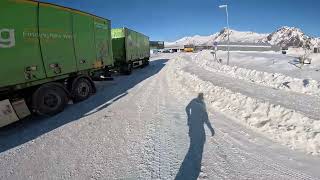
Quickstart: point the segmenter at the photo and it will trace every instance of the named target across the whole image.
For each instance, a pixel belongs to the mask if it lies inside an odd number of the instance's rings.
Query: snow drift
[[[197,92],[204,92],[206,103],[212,108],[223,113],[227,116],[244,125],[251,128],[256,131],[275,141],[283,144],[295,149],[301,150],[314,155],[320,155],[320,122],[309,118],[293,110],[285,108],[279,105],[272,104],[269,102],[252,98],[225,88],[216,86],[209,82],[203,80],[193,74],[183,71],[183,67],[186,65],[182,58],[177,58],[171,62],[173,67],[169,71],[172,79],[179,83],[173,83],[176,89],[180,89],[181,93],[190,91]]]
[[[320,96],[320,82],[315,80],[309,79],[303,79],[295,78],[279,73],[272,73],[260,71],[254,69],[250,69],[242,68],[235,66],[231,66],[220,64],[213,62],[212,58],[212,54],[210,54],[210,51],[202,51],[194,57],[194,62],[203,68],[209,71],[220,72],[225,74],[231,77],[244,80],[261,85],[283,90],[295,92],[299,93],[303,93],[318,96]]]

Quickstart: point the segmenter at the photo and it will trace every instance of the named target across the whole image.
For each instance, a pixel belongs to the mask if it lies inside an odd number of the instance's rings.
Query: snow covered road
[[[176,58],[180,58],[181,54],[156,55],[148,68],[135,70],[131,76],[117,76],[113,82],[97,82],[98,93],[86,101],[81,103],[69,106],[64,112],[54,117],[42,119],[34,119],[17,123],[11,126],[0,129],[0,179],[180,179],[306,179],[320,179],[320,160],[318,156],[307,155],[302,152],[294,151],[285,146],[280,145],[236,122],[210,106],[199,98],[199,92],[182,88],[180,82],[175,79]],[[205,75],[198,69],[189,68],[185,70],[198,74],[202,78],[213,78]],[[317,109],[303,112],[312,117],[317,115]],[[233,87],[235,91],[243,91],[242,87],[235,83]],[[305,100],[311,103],[320,103],[315,99],[308,99],[306,94]],[[282,102],[288,106],[301,107],[295,106],[293,102]],[[220,86],[230,86],[221,81]],[[268,98],[266,94],[260,98]]]

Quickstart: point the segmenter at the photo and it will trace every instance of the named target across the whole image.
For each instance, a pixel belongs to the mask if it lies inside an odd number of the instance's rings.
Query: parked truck
[[[149,64],[150,50],[149,37],[135,31],[131,30],[127,28],[119,28],[117,29],[112,29],[112,46],[114,62],[115,67],[121,72],[125,74],[131,74],[132,68],[140,66],[145,66]]]
[[[111,25],[109,20],[83,12],[76,10],[47,3],[25,0],[0,0],[0,65],[0,127],[4,126],[23,118],[34,112],[41,115],[53,115],[63,110],[69,100],[78,102],[86,99],[95,92],[95,86],[92,79],[105,77],[108,72],[108,68],[114,65],[112,55]],[[126,57],[130,60],[138,58],[136,55]],[[136,38],[135,36],[130,34],[132,38]],[[143,55],[147,58],[147,53]]]

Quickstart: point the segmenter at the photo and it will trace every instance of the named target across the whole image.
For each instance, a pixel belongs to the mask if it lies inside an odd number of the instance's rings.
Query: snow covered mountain
[[[208,42],[214,41],[216,38],[217,34],[212,34],[214,35],[206,36],[202,36],[196,35],[192,37],[185,37],[174,42],[166,42],[165,45],[169,47],[170,46],[181,46],[190,44],[199,45],[205,45],[210,43]]]
[[[247,31],[242,31],[230,30],[230,42],[255,43],[269,43],[273,45],[286,46],[296,46],[301,47],[305,45],[308,47],[311,47],[320,43],[320,38],[312,38],[304,34],[301,30],[297,28],[284,26],[280,28],[276,31],[270,34],[261,34],[253,32]],[[228,33],[227,29],[224,29],[219,32],[209,36],[201,36],[197,35],[192,37],[185,37],[174,42],[166,42],[165,45],[166,47],[181,46],[190,44],[197,45],[211,45],[215,42],[226,42]]]
[[[315,44],[317,43],[317,38],[312,38],[304,34],[304,33],[301,29],[293,27],[289,27],[285,26],[283,27],[282,27],[276,31],[267,36],[266,41],[270,43],[271,44],[290,47],[291,46],[301,47],[304,46],[311,47]]]
[[[167,42],[166,45],[167,47],[174,46],[182,46],[187,44],[202,45],[212,45],[214,41],[221,42],[226,42],[228,37],[228,29],[224,29],[219,32],[209,36],[201,36],[197,35],[192,37],[185,37],[174,42]],[[252,32],[243,32],[230,29],[230,41],[233,42],[246,42],[250,43],[263,42],[263,40],[269,35],[267,34],[260,34]]]
[[[263,42],[263,41],[268,34],[259,34],[254,32],[246,31],[243,32],[234,30],[230,30],[230,41],[233,42],[243,42],[252,43]],[[226,42],[228,38],[228,31],[227,29],[223,29],[215,38],[214,41],[221,42]]]

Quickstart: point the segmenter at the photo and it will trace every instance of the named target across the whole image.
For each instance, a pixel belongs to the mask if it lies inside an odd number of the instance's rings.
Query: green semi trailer
[[[135,31],[131,30],[127,28],[118,28],[116,29],[112,29],[112,46],[114,62],[115,67],[121,72],[125,74],[131,74],[132,68],[140,66],[143,67],[149,64],[150,50],[149,37]]]
[[[92,80],[94,78],[103,78],[108,72],[108,68],[114,65],[112,53],[111,24],[109,20],[76,10],[47,3],[25,0],[0,0],[0,14],[1,18],[0,25],[0,127],[4,126],[30,115],[32,112],[43,115],[52,115],[62,111],[70,99],[76,102],[87,99],[91,94],[95,92],[95,86]]]

